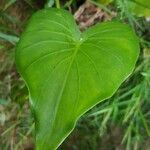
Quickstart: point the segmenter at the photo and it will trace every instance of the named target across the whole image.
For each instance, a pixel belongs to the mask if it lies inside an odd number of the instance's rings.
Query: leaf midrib
[[[59,111],[57,111],[59,107],[61,98],[63,94],[67,81],[70,71],[71,68],[77,54],[79,50],[80,45],[82,44],[82,40],[76,42],[77,44],[76,45],[75,52],[73,53],[71,61],[66,73],[64,81],[62,86],[61,91],[59,95],[57,101],[58,99],[55,111],[54,115],[55,113],[52,125],[52,130],[50,131],[53,131],[55,119],[56,119],[57,113]]]

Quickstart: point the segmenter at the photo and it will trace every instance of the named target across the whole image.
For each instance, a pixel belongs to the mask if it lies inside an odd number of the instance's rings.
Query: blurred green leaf
[[[0,50],[4,48],[5,46],[1,44],[0,45]]]
[[[7,105],[8,103],[9,102],[5,99],[0,98],[0,105]]]
[[[136,15],[140,17],[145,16],[146,17],[150,17],[150,0],[130,0],[129,3],[128,7],[129,6],[131,12]]]
[[[17,43],[19,40],[20,39],[16,36],[7,34],[0,32],[0,38],[13,44]]]
[[[47,0],[47,2],[45,6],[46,7],[52,7],[54,4],[55,0]]]
[[[17,1],[18,0],[8,0],[8,1],[5,5],[3,10],[5,10]]]

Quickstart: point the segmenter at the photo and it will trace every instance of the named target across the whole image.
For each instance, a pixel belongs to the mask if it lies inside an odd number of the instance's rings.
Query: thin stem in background
[[[56,8],[60,8],[60,1],[59,0],[55,0]]]

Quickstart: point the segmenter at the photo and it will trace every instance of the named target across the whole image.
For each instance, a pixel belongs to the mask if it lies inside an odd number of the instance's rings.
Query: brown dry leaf
[[[113,11],[111,15],[110,15],[98,7],[97,7],[89,2],[87,0],[83,5],[82,4],[76,12],[75,11],[74,17],[81,31],[82,31],[89,27],[90,26],[91,26],[97,23],[98,22],[109,21],[114,17],[116,16],[116,13],[114,12]]]

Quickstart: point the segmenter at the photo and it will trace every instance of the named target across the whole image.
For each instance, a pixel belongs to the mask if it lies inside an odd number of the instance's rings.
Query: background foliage
[[[150,106],[150,24],[148,15],[143,15],[139,17],[140,14],[131,12],[129,4],[130,0],[117,0],[113,1],[106,6],[99,1],[94,1],[88,0],[93,4],[101,8],[108,13],[113,12],[117,12],[117,16],[113,19],[121,20],[129,23],[135,30],[140,39],[141,50],[141,54],[137,64],[137,66],[133,74],[122,86],[112,98],[95,107],[83,116],[79,121],[75,130],[74,131],[63,144],[59,149],[71,149],[75,150],[80,149],[94,150],[101,149],[133,149],[148,149],[150,145],[149,135],[150,137],[150,114],[149,110]],[[34,124],[31,112],[30,113],[28,102],[28,93],[24,83],[16,71],[14,61],[15,46],[26,24],[27,19],[31,16],[32,13],[44,7],[55,6],[54,2],[49,0],[46,5],[44,1],[26,0],[11,0],[3,1],[0,2],[0,134],[1,132],[0,141],[0,147],[2,150],[13,149],[34,149],[34,144],[33,140],[34,134]],[[80,1],[71,0],[67,1],[61,1],[61,7],[71,10],[73,14],[85,1],[79,0]],[[149,3],[146,7],[137,3],[135,4],[145,10],[149,11]]]

